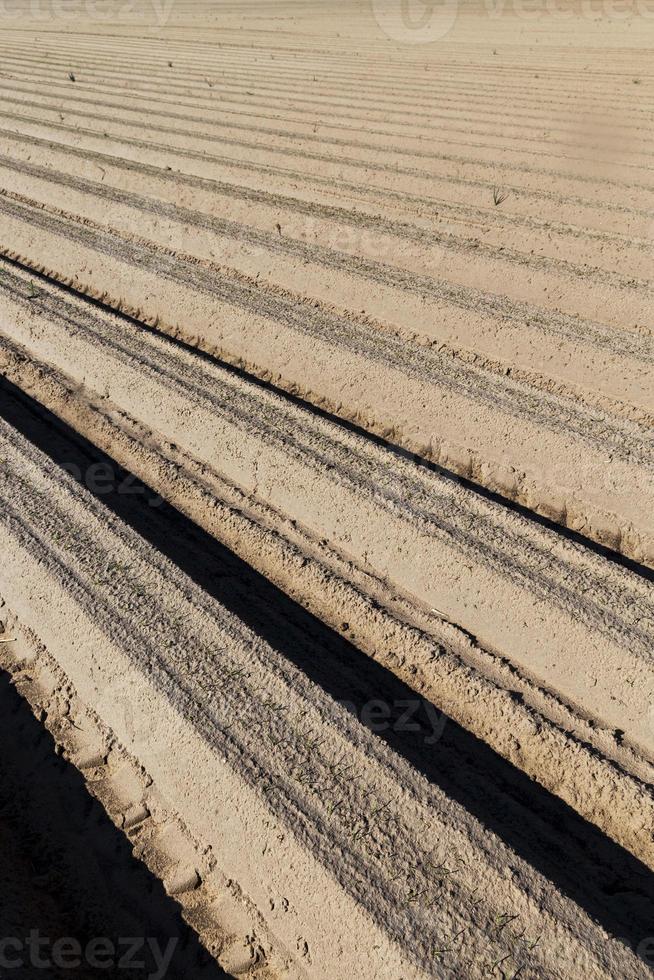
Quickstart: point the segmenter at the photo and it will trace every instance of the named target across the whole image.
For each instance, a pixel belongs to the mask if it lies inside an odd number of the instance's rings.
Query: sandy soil
[[[134,852],[161,893],[156,936],[171,934],[166,901],[180,904],[188,960],[171,963],[169,975],[352,978],[467,977],[647,977],[654,967],[654,669],[653,293],[654,209],[651,48],[654,10],[466,3],[427,7],[400,3],[140,2],[68,12],[25,5],[0,15],[0,595],[4,598],[2,664],[35,728],[52,732],[80,798],[93,793],[125,848]],[[55,933],[82,928],[38,882],[15,889],[16,922],[49,921]],[[77,853],[52,827],[31,838],[66,855],[59,878],[70,883]],[[116,886],[138,913],[139,892],[126,870]],[[8,840],[18,833],[13,815],[0,826]]]
[[[308,976],[335,976],[357,961],[362,976],[374,976],[381,956],[388,976],[422,976],[435,962],[456,975],[485,975],[504,956],[528,976],[571,974],[583,962],[586,976],[639,975],[638,959],[598,923],[638,932],[649,907],[647,872],[596,834],[593,872],[588,863],[593,842],[573,819],[563,834],[530,801],[499,794],[512,812],[506,823],[529,822],[529,836],[515,826],[512,847],[489,827],[498,799],[486,798],[482,819],[455,798],[459,794],[420,774],[439,730],[433,714],[420,721],[422,747],[414,765],[377,735],[206,589],[202,589],[6,422],[2,434],[3,554],[7,555],[0,586],[16,619],[10,627],[18,641],[26,627],[122,743],[129,743],[166,798],[175,800],[185,822],[266,916],[288,950],[299,946]],[[574,871],[592,875],[596,887],[607,873],[630,876],[633,894],[621,893],[620,904],[594,899],[591,915],[581,911],[579,888],[568,898],[569,876],[558,887],[536,870],[535,823],[550,854],[558,847],[584,855]],[[470,768],[455,742],[437,750],[445,767]]]

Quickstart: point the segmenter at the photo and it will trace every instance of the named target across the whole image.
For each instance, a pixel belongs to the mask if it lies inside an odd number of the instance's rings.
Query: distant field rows
[[[190,182],[183,206],[170,172],[155,164],[129,165],[95,150],[49,143],[46,126],[33,128],[45,134],[10,137],[13,152],[0,158],[9,194],[0,204],[6,219],[5,253],[29,259],[49,272],[196,344],[248,368],[383,435],[632,556],[649,562],[653,544],[649,500],[651,485],[652,356],[649,327],[618,329],[627,310],[645,322],[652,297],[649,282],[579,265],[562,258],[528,253],[409,223],[205,179]],[[150,272],[156,266],[163,278],[155,297],[150,291]],[[606,355],[619,352],[625,370],[617,375]],[[219,268],[224,287],[217,291],[211,268]],[[492,289],[501,276],[507,277],[504,296]],[[303,307],[299,318],[290,308],[297,295]],[[475,263],[477,285],[470,286],[469,262]],[[612,445],[613,469],[606,469],[607,447]],[[105,225],[106,204],[111,204],[111,226]],[[350,351],[346,367],[338,351]]]

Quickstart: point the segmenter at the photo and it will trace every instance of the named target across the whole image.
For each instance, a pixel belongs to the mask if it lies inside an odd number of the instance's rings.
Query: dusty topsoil
[[[654,974],[654,344],[654,69],[654,7],[587,3],[399,2],[145,0],[69,5],[20,0],[0,13],[0,869],[0,974],[9,976],[224,977],[413,980],[419,978],[644,978]]]

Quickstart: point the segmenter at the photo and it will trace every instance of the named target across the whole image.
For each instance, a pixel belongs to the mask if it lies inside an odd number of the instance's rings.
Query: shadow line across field
[[[150,503],[157,493],[130,477],[130,486],[142,492],[104,491],[99,500],[292,662],[335,699],[348,704],[361,720],[364,706],[374,699],[384,702],[391,712],[386,725],[375,733],[456,803],[460,804],[624,944],[635,950],[649,967],[654,965],[650,948],[643,941],[654,936],[654,879],[648,868],[559,799],[492,750],[488,745],[447,717],[438,727],[439,737],[434,742],[434,718],[441,715],[437,705],[429,704],[396,676],[308,612],[234,554],[165,502],[154,508]],[[115,488],[126,475],[116,463],[7,380],[0,381],[0,415],[61,467],[83,473],[94,463],[106,463],[113,467]],[[413,731],[400,724],[407,700],[414,706]]]
[[[12,945],[2,951],[11,976],[77,977],[89,980],[111,976],[125,980],[150,980],[161,977],[161,960],[151,955],[152,943],[160,954],[173,950],[163,975],[181,980],[191,975],[201,980],[229,980],[203,946],[196,932],[183,920],[179,903],[167,895],[160,880],[132,852],[132,845],[126,835],[114,825],[99,801],[91,794],[80,771],[60,754],[54,739],[13,684],[9,673],[0,669],[0,846],[3,888],[0,892],[0,939]],[[59,970],[55,944],[68,938],[82,950],[78,968],[68,958]],[[97,955],[104,965],[95,967],[89,944],[109,945],[109,952]],[[33,953],[27,939],[34,931],[45,943]]]

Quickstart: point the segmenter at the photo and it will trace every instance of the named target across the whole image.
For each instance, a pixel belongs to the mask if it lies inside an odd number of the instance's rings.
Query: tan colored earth
[[[30,977],[30,929],[84,945],[97,936],[139,935],[150,959],[134,972],[114,962],[116,976],[343,980],[644,978],[654,975],[654,111],[654,4],[645,0],[196,0],[9,0],[0,11],[0,691],[2,712],[0,961],[10,949]],[[89,955],[72,975],[96,976]],[[32,756],[21,731],[42,747]]]

